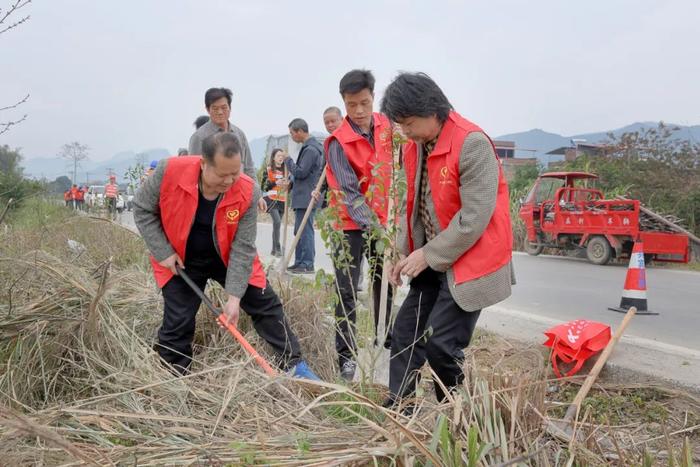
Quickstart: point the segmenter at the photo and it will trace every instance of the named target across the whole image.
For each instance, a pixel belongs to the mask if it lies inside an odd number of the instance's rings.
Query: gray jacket
[[[149,177],[137,192],[134,201],[134,218],[136,225],[153,257],[159,262],[176,253],[168,239],[163,229],[160,210],[160,190],[168,159],[163,159],[159,163],[153,175]],[[229,258],[225,285],[225,289],[228,294],[239,298],[243,296],[248,286],[248,281],[252,272],[252,264],[257,253],[255,244],[257,228],[257,202],[261,195],[259,187],[255,185],[251,207],[244,214],[240,219],[237,231],[232,243]],[[212,226],[212,235],[214,235],[214,244],[218,247],[215,231],[215,226]]]
[[[473,132],[465,139],[461,151],[459,164],[461,209],[453,218],[446,229],[442,230],[430,195],[427,206],[437,235],[429,242],[425,243],[425,230],[421,221],[418,209],[414,209],[411,220],[414,246],[417,249],[422,247],[429,267],[440,272],[446,272],[450,291],[456,303],[465,311],[476,311],[504,300],[511,295],[511,285],[516,283],[511,262],[492,273],[474,280],[455,285],[452,265],[480,238],[487,226],[495,209],[498,184],[498,163],[488,137],[480,132]],[[406,219],[404,214],[400,231],[399,249],[404,255],[408,255],[408,245]],[[421,170],[419,164],[416,176],[414,206],[419,206]],[[421,145],[418,145],[418,157],[421,161],[424,156]]]
[[[193,133],[190,139],[188,153],[191,155],[202,155],[202,141],[207,137],[218,132],[223,132],[224,130],[210,120]],[[246,136],[242,130],[229,122],[229,131],[238,137],[242,148],[242,159],[245,173],[257,182],[256,173],[249,145]]]
[[[301,148],[296,163],[290,158],[286,158],[286,162],[289,173],[294,177],[291,193],[291,203],[290,207],[293,209],[306,209],[311,199],[311,194],[319,180],[321,173],[323,158],[323,147],[319,141],[311,135],[304,143]]]

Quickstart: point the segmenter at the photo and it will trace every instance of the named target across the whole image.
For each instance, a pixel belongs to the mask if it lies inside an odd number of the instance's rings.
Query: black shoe
[[[297,264],[294,264],[294,265],[287,267],[287,271],[290,272],[294,272],[295,270],[300,268],[301,266]]]
[[[390,351],[391,347],[392,338],[391,340],[391,334],[389,334],[386,338],[384,344],[384,348]]]
[[[351,360],[346,360],[341,366],[341,377],[345,380],[349,382],[353,380],[356,369],[356,363]]]
[[[312,267],[300,266],[290,271],[291,272],[295,274],[311,274],[315,273],[315,269]]]
[[[401,400],[396,398],[396,397],[391,395],[382,402],[382,407],[391,410],[396,411],[400,411],[401,414],[407,417],[413,416],[417,408],[415,402],[410,402],[402,404]]]
[[[270,254],[274,257],[280,258],[282,257],[282,253],[279,251],[274,251]]]

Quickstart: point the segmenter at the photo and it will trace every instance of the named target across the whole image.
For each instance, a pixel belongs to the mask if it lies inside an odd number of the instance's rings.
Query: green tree
[[[49,183],[47,187],[47,192],[54,194],[61,194],[67,190],[71,188],[72,183],[69,177],[64,175],[58,177],[52,182]]]
[[[18,149],[11,149],[8,145],[0,146],[0,201],[3,207],[11,197],[18,204],[29,196],[42,191],[43,187],[40,182],[25,179],[23,175],[23,170],[21,164],[21,155]]]
[[[636,132],[626,133],[617,137],[611,134],[607,143],[605,156],[583,156],[565,165],[566,170],[587,170],[599,175],[598,186],[608,197],[623,195],[639,200],[647,207],[665,214],[671,214],[681,219],[687,228],[697,234],[700,230],[700,144],[678,137],[678,128],[672,128],[660,122],[658,127]]]
[[[535,165],[525,165],[516,167],[515,173],[513,179],[509,184],[509,186],[511,193],[519,193],[530,188],[530,187],[538,176],[541,169],[538,163]]]

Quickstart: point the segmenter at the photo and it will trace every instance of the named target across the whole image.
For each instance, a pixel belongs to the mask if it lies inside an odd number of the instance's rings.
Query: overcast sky
[[[359,66],[373,70],[377,79],[375,110],[385,86],[399,70],[428,72],[441,86],[457,110],[494,136],[535,128],[565,134],[612,129],[637,121],[658,120],[683,124],[700,124],[700,1],[482,1],[332,1],[134,0],[108,1],[80,0],[35,0],[20,13],[31,14],[30,22],[0,37],[0,108],[30,92],[30,101],[18,111],[0,113],[0,122],[28,112],[28,120],[0,137],[0,143],[22,148],[25,158],[53,156],[65,142],[76,140],[91,146],[91,160],[107,159],[119,151],[163,147],[173,151],[187,144],[195,117],[204,113],[203,94],[209,86],[229,86],[234,92],[232,119],[251,139],[271,133],[282,134],[292,117],[306,118],[313,130],[323,130],[321,113],[328,105],[341,105],[337,82],[346,71]],[[4,8],[11,0],[0,0]]]

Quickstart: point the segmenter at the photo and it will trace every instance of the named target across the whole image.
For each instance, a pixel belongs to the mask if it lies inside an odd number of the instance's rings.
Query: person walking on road
[[[178,274],[176,266],[182,267],[201,290],[210,278],[223,285],[228,298],[222,310],[227,320],[236,326],[241,308],[251,316],[256,331],[272,347],[278,366],[299,377],[318,379],[302,358],[298,340],[285,318],[281,302],[268,282],[256,251],[257,203],[261,196],[259,186],[242,171],[242,147],[238,138],[230,132],[219,132],[205,138],[202,143],[202,156],[182,156],[161,160],[154,175],[147,179],[134,201],[134,221],[151,253],[151,262],[157,284],[162,290],[164,301],[164,315],[156,347],[162,359],[182,375],[188,373],[192,360],[192,344],[195,328],[195,319],[201,300]]]
[[[285,207],[287,186],[287,182],[284,169],[284,162],[286,158],[286,152],[280,148],[276,148],[271,151],[270,160],[267,170],[265,182],[263,187],[265,200],[267,205],[267,211],[271,216],[273,225],[272,240],[272,256],[281,257],[282,253],[280,238],[281,226]]]
[[[116,183],[116,176],[110,175],[109,179],[109,183],[105,187],[105,194],[104,194],[109,216],[112,220],[116,217],[117,207],[117,202],[119,194],[119,189]]]
[[[291,192],[291,204],[290,208],[294,210],[295,218],[294,234],[296,235],[301,226],[301,222],[311,201],[311,194],[319,180],[323,163],[323,147],[317,139],[310,134],[307,122],[300,118],[295,118],[288,126],[291,138],[294,142],[302,144],[296,163],[288,156],[284,162],[292,179]],[[288,267],[288,271],[297,274],[313,273],[315,269],[314,263],[315,259],[315,237],[313,224],[315,213],[315,207],[311,212],[295,250],[295,261],[293,265]]]
[[[464,378],[462,349],[468,346],[482,309],[506,299],[510,294],[514,278],[511,260],[512,238],[508,187],[492,141],[483,130],[457,113],[436,83],[424,73],[401,73],[386,89],[381,106],[382,112],[399,125],[409,141],[404,148],[403,156],[408,190],[405,216],[402,220],[400,245],[401,259],[392,267],[390,276],[393,285],[401,285],[401,275],[410,279],[410,291],[397,314],[393,328],[390,367],[390,397],[385,404],[391,405],[414,394],[420,369],[427,360],[439,380],[434,383],[437,400],[445,400],[443,386],[450,390],[461,385]]]
[[[392,147],[392,131],[390,122],[385,116],[373,111],[375,79],[369,70],[351,70],[340,81],[339,90],[345,105],[347,117],[325,142],[326,172],[329,189],[329,209],[334,209],[339,222],[335,227],[342,232],[342,241],[331,249],[336,281],[336,288],[339,299],[335,310],[337,322],[336,345],[342,378],[352,380],[356,367],[356,307],[360,265],[364,255],[368,259],[373,303],[375,330],[378,329],[382,268],[376,246],[377,231],[381,232],[386,224],[388,204],[387,193],[391,181]],[[387,303],[386,324],[389,329],[391,295]],[[390,333],[385,342],[387,349],[391,344]],[[349,251],[345,252],[344,246],[349,246]]]

